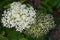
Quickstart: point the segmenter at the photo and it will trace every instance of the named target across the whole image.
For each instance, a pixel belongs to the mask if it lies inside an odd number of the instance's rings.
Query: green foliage
[[[21,37],[20,40],[29,40],[27,38]]]
[[[9,40],[5,37],[0,37],[0,40]]]
[[[18,0],[22,3],[23,3],[27,0]]]
[[[53,7],[57,5],[57,1],[55,0],[41,0],[41,4],[38,10],[41,12],[44,12],[49,13],[47,12],[53,13]]]
[[[59,12],[60,10],[60,0],[57,0],[57,6]]]
[[[18,1],[16,0],[0,0],[0,9],[3,8],[9,8],[9,4],[15,1]],[[18,0],[22,3],[26,1],[27,0]]]
[[[8,4],[9,5],[6,5],[3,7],[7,9],[10,8],[10,5]]]
[[[12,0],[1,0],[0,3],[0,8],[2,8],[6,5],[14,1]]]

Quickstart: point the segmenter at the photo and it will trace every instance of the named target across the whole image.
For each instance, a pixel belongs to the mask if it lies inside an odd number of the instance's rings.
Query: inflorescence
[[[32,7],[28,7],[24,4],[19,3],[21,2],[12,2],[14,3],[10,4],[11,7],[3,12],[5,13],[1,15],[4,16],[2,18],[2,22],[4,26],[10,28],[15,27],[17,31],[18,31],[22,32],[23,30],[23,29],[31,27],[29,26],[35,22],[35,18],[36,16],[35,15],[36,13],[33,7],[31,6]]]
[[[36,23],[32,25],[33,26],[28,29],[25,29],[24,34],[27,34],[25,35],[30,36],[34,38],[36,37],[37,38],[40,36],[42,36],[46,34],[48,33],[46,32],[50,32],[48,31],[55,27],[54,17],[50,14],[42,14],[44,13],[40,14],[40,16],[38,16],[37,25]]]

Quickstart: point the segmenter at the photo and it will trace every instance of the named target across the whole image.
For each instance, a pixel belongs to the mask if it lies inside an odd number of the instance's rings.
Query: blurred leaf
[[[41,2],[40,7],[39,7],[41,12],[44,12],[49,13],[47,12],[53,13],[53,7],[57,5],[57,1],[55,0],[41,0]]]
[[[0,36],[0,40],[9,40],[5,37],[4,37]]]
[[[5,34],[4,30],[0,35],[3,35],[1,36],[5,35]]]
[[[1,8],[10,3],[14,1],[12,0],[5,0],[1,2],[0,3],[0,8]]]
[[[57,0],[57,7],[60,12],[60,0]]]
[[[29,4],[25,4],[28,6],[26,7],[31,7],[33,5]]]
[[[10,5],[8,4],[9,5],[6,5],[3,7],[7,9],[10,8]]]
[[[18,40],[19,37],[17,36],[21,36],[17,34],[20,34],[15,30],[6,30],[7,38],[10,40]]]
[[[21,38],[19,39],[21,40],[28,40],[28,39],[23,37]]]
[[[23,3],[27,0],[20,0],[21,3]]]

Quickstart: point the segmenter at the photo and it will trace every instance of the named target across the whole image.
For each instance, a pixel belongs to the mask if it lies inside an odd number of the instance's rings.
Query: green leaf
[[[22,3],[23,3],[27,0],[18,0]]]
[[[9,4],[7,5],[5,5],[4,8],[7,8],[5,9],[10,8],[10,5]]]
[[[28,6],[26,7],[31,7],[33,5],[29,4],[25,4]]]
[[[0,40],[9,40],[5,37],[4,37],[0,36]]]
[[[4,6],[9,4],[13,2],[15,0],[2,0],[4,1],[1,0],[0,3],[0,9],[4,8]],[[6,6],[6,8],[7,8],[7,7]]]
[[[21,40],[28,40],[28,39],[23,37],[21,38],[19,39]]]
[[[11,40],[18,40],[18,36],[21,36],[17,34],[19,33],[14,30],[10,30],[12,31],[8,32],[8,39]]]

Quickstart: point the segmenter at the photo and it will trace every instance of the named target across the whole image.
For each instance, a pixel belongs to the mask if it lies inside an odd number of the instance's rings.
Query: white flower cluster
[[[35,23],[35,18],[36,16],[35,15],[36,13],[33,7],[29,7],[29,9],[25,4],[21,4],[20,2],[13,2],[13,3],[9,5],[12,7],[4,11],[4,14],[2,14],[3,18],[2,16],[2,22],[4,26],[10,28],[15,27],[17,31],[23,32],[22,31],[24,30],[22,29],[29,28],[31,24]]]
[[[28,29],[25,29],[24,34],[28,35],[29,37],[29,35],[34,38],[35,37],[43,36],[44,35],[48,33],[46,32],[50,32],[48,31],[55,27],[54,19],[52,15],[50,14],[42,14],[44,13],[40,14],[41,15],[36,18],[38,18],[37,23],[38,24],[31,25],[33,26]]]

